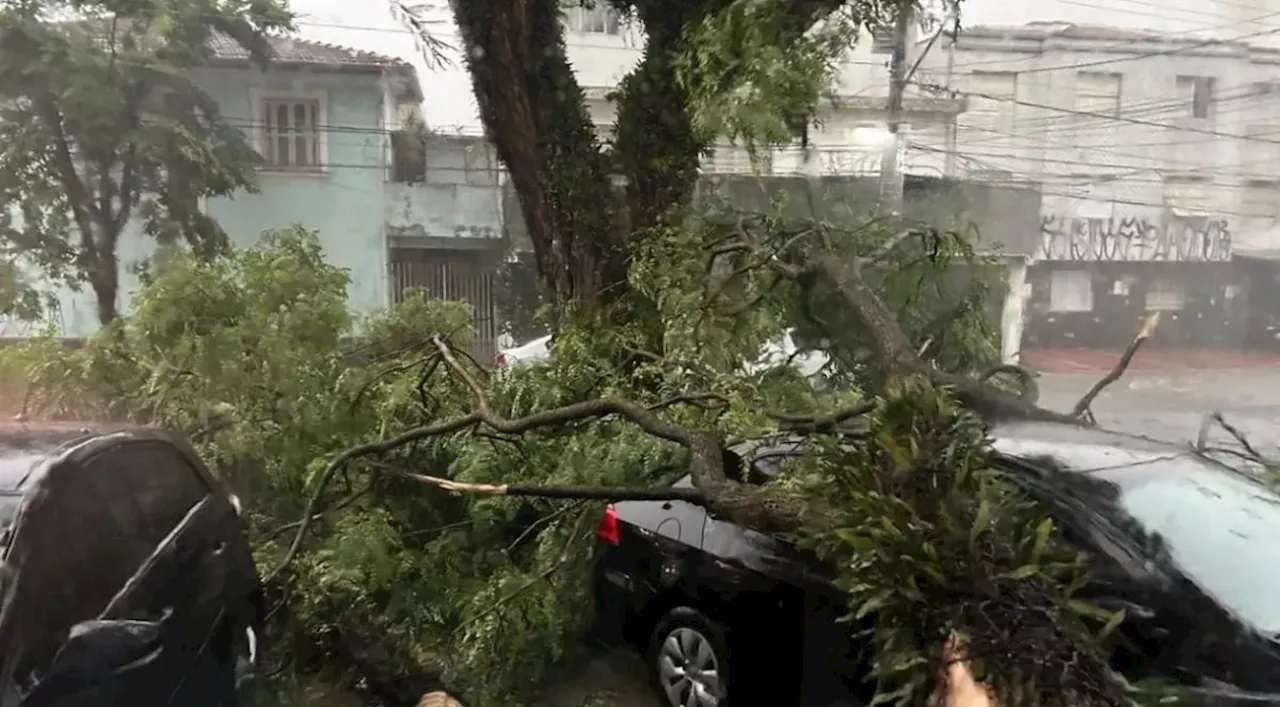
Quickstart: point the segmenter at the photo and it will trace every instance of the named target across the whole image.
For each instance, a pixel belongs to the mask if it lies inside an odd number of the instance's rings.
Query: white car
[[[520,364],[540,362],[545,360],[549,357],[551,336],[547,335],[533,340],[522,345],[506,349],[501,349],[495,359],[494,368],[503,368]]]
[[[806,351],[800,354],[792,336],[793,329],[788,329],[779,339],[762,347],[760,356],[755,362],[746,364],[743,370],[749,374],[755,374],[784,365],[789,361],[805,377],[812,378],[820,374],[829,362],[829,357],[822,351]],[[550,356],[550,348],[551,336],[545,336],[515,347],[501,350],[495,360],[494,365],[499,368],[544,361]]]

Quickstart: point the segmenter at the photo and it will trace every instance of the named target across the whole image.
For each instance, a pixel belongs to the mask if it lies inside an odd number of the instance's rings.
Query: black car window
[[[1275,600],[1275,589],[1280,581],[1280,497],[1254,482],[1225,471],[1206,470],[1144,474],[1138,481],[1122,481],[1119,503],[1127,513],[1161,538],[1173,561],[1204,590],[1249,623],[1271,635],[1280,634],[1280,603]]]
[[[796,459],[798,455],[794,453],[774,452],[757,457],[752,460],[754,469],[759,472],[754,483],[762,485],[778,477],[785,469],[788,463]]]
[[[21,494],[18,492],[0,492],[0,557],[3,557],[3,552],[4,548],[7,544],[9,530],[21,501]]]
[[[135,517],[132,501],[120,503],[117,494],[110,493],[110,479],[101,475],[107,467],[68,458],[51,465],[45,474],[28,490],[20,516],[15,518],[6,560],[21,578],[14,585],[17,621],[16,628],[33,666],[45,666],[72,624],[95,617],[155,547],[126,524]]]
[[[127,444],[112,450],[99,461],[111,467],[108,472],[113,484],[118,484],[117,491],[128,494],[133,500],[144,524],[148,538],[154,544],[159,544],[182,520],[191,508],[201,501],[209,492],[209,488],[178,450],[166,444],[153,442]]]

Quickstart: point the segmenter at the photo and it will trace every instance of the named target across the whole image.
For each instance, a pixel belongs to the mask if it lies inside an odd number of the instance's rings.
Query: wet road
[[[1156,372],[1147,371],[1126,375],[1103,392],[1092,407],[1101,426],[1175,442],[1194,442],[1204,414],[1220,411],[1229,423],[1245,432],[1253,444],[1265,453],[1280,448],[1280,365],[1250,368]],[[1043,373],[1039,379],[1042,406],[1067,411],[1101,375],[1093,373]],[[1216,441],[1231,439],[1223,430],[1215,429],[1210,438]]]

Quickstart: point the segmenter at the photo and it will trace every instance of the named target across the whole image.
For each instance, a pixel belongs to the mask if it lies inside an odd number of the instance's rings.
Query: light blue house
[[[197,74],[196,81],[220,104],[225,120],[246,130],[265,162],[260,175],[260,193],[208,200],[203,206],[240,247],[255,244],[263,230],[299,223],[318,231],[330,261],[350,271],[349,303],[354,312],[368,312],[390,305],[406,287],[424,287],[434,296],[472,302],[484,338],[493,337],[492,271],[500,259],[506,239],[502,225],[499,169],[483,141],[470,146],[457,139],[431,139],[424,151],[422,140],[406,139],[402,121],[424,98],[413,66],[393,58],[300,39],[274,38],[275,60],[265,72],[252,66],[243,48],[229,40],[214,40],[215,61]],[[98,328],[92,293],[61,291],[54,323],[65,337],[80,338]],[[120,241],[121,277],[119,311],[126,312],[139,282],[129,266],[152,253],[152,242],[131,231]]]

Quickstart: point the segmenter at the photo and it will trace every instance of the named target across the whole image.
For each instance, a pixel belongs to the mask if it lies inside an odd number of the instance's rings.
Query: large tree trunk
[[[625,299],[626,294],[627,246],[617,226],[616,209],[609,171],[563,43],[558,0],[452,0],[483,123],[517,191],[540,275],[554,301],[565,306],[607,304]]]
[[[99,323],[104,326],[115,320],[118,316],[117,302],[119,285],[119,263],[113,242],[110,249],[102,248],[98,249],[92,269],[89,274],[89,280],[96,299],[96,307]]]
[[[646,52],[641,64],[621,83],[617,108],[615,143],[615,159],[626,178],[626,200],[630,228],[636,231],[652,228],[674,208],[688,203],[696,188],[701,153],[707,147],[695,136],[688,110],[688,97],[677,81],[674,63],[682,48],[682,35],[687,22],[706,15],[699,2],[690,0],[685,4],[668,8],[664,2],[642,7],[639,16],[649,35]]]

